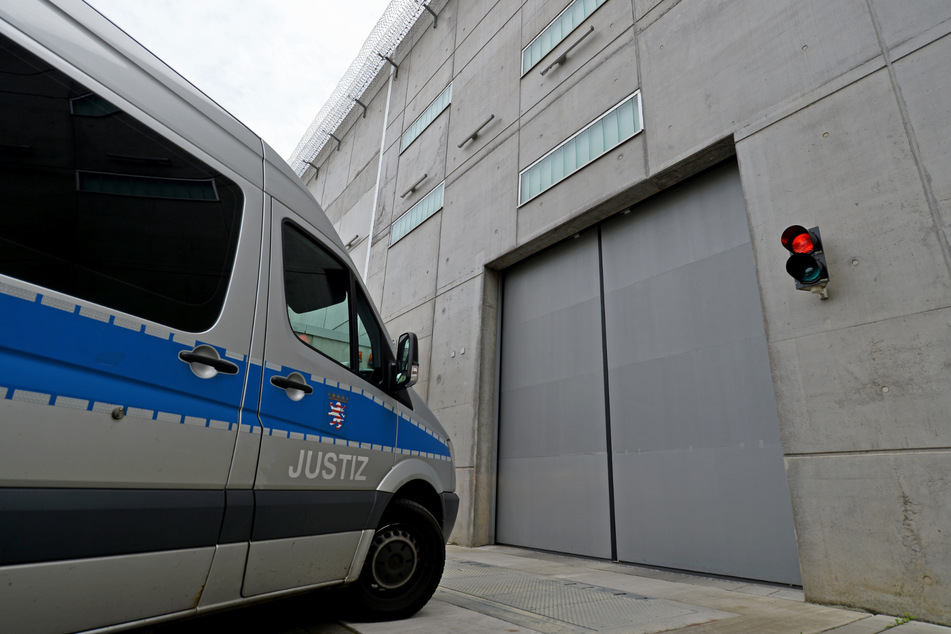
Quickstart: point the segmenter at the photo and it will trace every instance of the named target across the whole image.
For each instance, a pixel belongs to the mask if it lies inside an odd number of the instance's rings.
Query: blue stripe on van
[[[170,331],[94,310],[3,284],[0,290],[0,399],[26,400],[38,404],[101,411],[124,407],[128,416],[226,429],[235,427],[242,386],[241,375],[222,375],[211,380],[197,378],[177,354],[203,342],[177,342]],[[278,371],[226,355],[225,349],[207,344],[251,374],[254,386],[263,371],[262,413],[269,435],[304,438],[394,452],[419,454],[444,459],[451,457],[447,443],[420,424],[394,412],[379,399],[359,389],[314,378],[309,382],[316,390],[299,402],[292,402],[283,391],[267,384]],[[341,426],[332,425],[331,408],[338,402],[344,411]],[[284,369],[280,374],[285,376],[294,370]]]
[[[40,403],[48,396],[46,404],[93,410],[113,405],[128,408],[127,415],[149,419],[226,428],[236,420],[242,385],[240,374],[212,381],[200,379],[178,357],[179,352],[193,347],[173,340],[169,330],[146,326],[142,323],[91,310],[82,310],[76,305],[53,298],[47,299],[38,294],[33,297],[0,292],[0,385],[7,387],[6,398],[31,400]],[[244,359],[229,358],[243,370],[246,363]],[[224,349],[216,348],[221,356],[225,356]]]
[[[413,420],[399,416],[397,436],[399,440],[398,444],[399,448],[426,455],[431,454],[438,457],[449,458],[450,452],[447,443],[442,439],[434,435],[434,433]]]
[[[379,399],[361,389],[314,377],[308,383],[315,390],[300,401],[294,402],[281,390],[268,385],[273,376],[289,376],[293,371],[308,376],[305,372],[285,367],[278,371],[269,367],[264,369],[265,385],[261,403],[262,419],[269,435],[290,435],[340,444],[358,445],[365,448],[427,456],[442,459],[450,459],[448,444],[420,423],[390,409]],[[334,407],[343,415],[338,427],[331,412]]]

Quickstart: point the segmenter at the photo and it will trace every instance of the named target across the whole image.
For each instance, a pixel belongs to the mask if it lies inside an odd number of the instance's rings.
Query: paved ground
[[[450,546],[443,580],[433,599],[413,618],[398,622],[360,623],[340,620],[333,592],[314,594],[151,629],[155,634],[169,632],[241,631],[274,634],[425,634],[543,633],[548,634],[681,632],[685,634],[738,633],[761,634],[793,633],[874,634],[888,630],[889,634],[951,634],[951,628],[916,622],[900,623],[893,617],[805,603],[802,591],[796,588],[698,576],[500,546],[469,548]]]

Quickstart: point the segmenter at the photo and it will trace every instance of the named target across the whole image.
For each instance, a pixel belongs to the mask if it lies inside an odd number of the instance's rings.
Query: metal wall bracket
[[[401,199],[414,192],[415,192],[419,185],[428,177],[428,173],[425,174],[400,196]]]
[[[333,139],[337,141],[337,146],[336,150],[339,151],[341,143],[341,140],[338,138],[333,134],[328,132],[328,136]]]
[[[437,14],[427,5],[423,5],[423,9],[424,9],[430,13],[433,17],[433,28],[435,29],[437,25]]]
[[[362,118],[366,117],[367,110],[367,106],[360,101],[359,99],[352,97],[350,98],[358,105],[362,107],[363,111]]]
[[[393,67],[394,71],[394,77],[395,79],[398,75],[399,66],[389,57],[382,54],[378,52],[377,55],[382,59],[387,62]]]
[[[314,175],[315,179],[318,176],[319,172],[319,166],[314,164],[310,161],[302,161],[308,165],[309,165],[315,169],[315,173]]]
[[[576,41],[562,53],[562,54],[540,73],[543,76],[547,74],[554,66],[559,65],[565,62],[568,54],[586,38],[594,31],[594,26],[592,25],[587,32],[586,32]]]
[[[473,140],[478,136],[482,129],[490,123],[495,117],[494,113],[492,115],[477,127],[471,134],[464,138],[462,142],[459,143],[457,147],[461,149],[468,141]]]

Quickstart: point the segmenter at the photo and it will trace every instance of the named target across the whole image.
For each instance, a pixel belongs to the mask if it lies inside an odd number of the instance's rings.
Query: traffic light
[[[814,227],[808,230],[799,225],[794,225],[787,228],[783,233],[781,239],[782,244],[792,255],[787,259],[786,270],[795,280],[797,290],[807,290],[820,295],[823,300],[828,298],[826,286],[829,280],[829,276],[822,244],[820,232],[818,227]]]

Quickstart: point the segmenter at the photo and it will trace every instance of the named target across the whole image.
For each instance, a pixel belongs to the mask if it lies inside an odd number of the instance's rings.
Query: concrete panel
[[[343,192],[350,182],[350,159],[353,147],[353,135],[341,137],[341,143],[339,151],[335,150],[337,143],[333,139],[329,139],[328,144],[331,148],[327,159],[321,164],[321,170],[324,174],[325,182],[321,202],[331,222],[336,222],[344,213],[346,209],[338,209],[335,215],[331,215],[331,209],[335,201]],[[339,139],[339,134],[335,133]]]
[[[421,398],[428,403],[431,373],[433,315],[435,300],[426,302],[421,305],[387,321],[386,326],[388,333],[392,339],[396,340],[403,332],[412,332],[417,335],[419,346],[419,360],[420,364],[418,384],[413,388]],[[450,436],[455,444],[456,439]]]
[[[433,338],[431,380],[428,404],[433,411],[475,402],[477,386],[474,379],[478,378],[479,356],[478,351],[481,308],[482,279],[478,277],[436,296],[433,326]],[[458,425],[451,430],[447,428],[454,440],[462,434],[474,436],[474,428],[464,428]],[[471,419],[466,421],[471,425]]]
[[[398,147],[394,146],[385,153],[376,206],[376,217],[374,225],[374,242],[384,242],[389,243],[390,230],[392,222],[398,217],[395,213],[397,202],[402,202],[397,196],[396,188],[397,184],[396,175],[399,162]]]
[[[518,20],[510,20],[504,28],[486,44],[470,65],[466,66],[453,80],[453,102],[451,106],[451,122],[448,148],[447,173],[451,173],[461,164],[518,120],[519,112],[518,93],[511,88],[517,84],[519,75]],[[495,116],[479,133],[476,139],[465,141],[467,137],[492,116]],[[512,147],[508,150],[513,156],[517,155],[517,148]],[[463,148],[457,147],[464,141]]]
[[[475,432],[477,408],[475,403],[470,402],[432,410],[436,417],[444,426],[450,439],[452,439],[454,452],[454,463],[456,468],[470,468],[476,465],[476,451],[477,441]]]
[[[380,183],[386,183],[393,181],[397,177],[399,164],[400,152],[399,142],[402,130],[398,122],[401,118],[401,116],[391,123],[387,133],[395,132],[394,142],[387,145],[384,151],[384,156],[382,170],[380,176]]]
[[[454,55],[454,66],[456,74],[462,71],[465,67],[482,48],[503,29],[514,16],[517,25],[515,29],[516,33],[521,33],[521,22],[517,12],[521,6],[520,0],[474,0],[459,4],[459,19],[456,36],[457,45]],[[521,37],[516,45],[519,51],[515,58],[506,62],[515,61],[516,66],[520,65]]]
[[[360,116],[349,132],[354,138],[354,147],[351,158],[350,175],[351,181],[357,174],[370,167],[375,175],[377,170],[378,158],[383,129],[386,104],[386,81],[381,89],[374,95],[365,95],[360,100],[368,106],[365,118]],[[354,108],[356,112],[363,112],[362,108],[355,104]]]
[[[922,33],[934,26],[951,18],[951,4],[944,0],[916,0],[915,2],[899,3],[887,0],[871,0],[871,4],[880,24],[884,41],[889,48],[893,48]]]
[[[704,2],[679,2],[646,28],[638,37],[647,128],[654,132],[650,136],[651,171],[658,171],[717,139],[729,136],[739,125],[780,102],[806,92],[881,54],[865,0],[777,0],[766,3],[755,0],[719,0]]]
[[[386,128],[386,138],[385,145],[387,153],[392,152],[400,153],[400,138],[403,134],[403,121],[405,117],[405,109],[401,108],[397,110],[395,105],[392,101],[390,104],[390,120]],[[407,121],[407,128],[412,121]]]
[[[630,2],[613,0],[601,6],[522,78],[519,85],[521,109],[523,115],[530,112],[539,102],[553,94],[558,95],[570,88],[576,90],[573,85],[592,72],[599,76],[599,91],[611,86],[629,94],[639,85],[633,40],[633,14]],[[598,67],[613,57],[615,51],[629,45],[631,49],[625,62],[620,65],[602,69]],[[542,72],[570,47],[570,52],[563,63],[552,68],[543,76]],[[587,92],[581,89],[583,95],[590,99],[597,92]],[[592,26],[594,31],[584,36]]]
[[[434,74],[430,76],[424,86],[409,99],[403,113],[403,130],[409,127],[418,117],[451,82],[453,77],[453,68],[452,59],[442,64]]]
[[[365,281],[370,299],[374,304],[376,306],[381,306],[382,298],[384,279],[384,274],[382,271],[372,272],[372,270]],[[373,259],[371,254],[371,261]]]
[[[456,493],[460,499],[459,509],[456,521],[448,543],[469,545],[473,543],[475,521],[473,521],[474,511],[475,490],[478,484],[474,469],[470,467],[462,468],[457,467],[455,472],[456,478]]]
[[[372,192],[376,182],[376,165],[372,164],[367,166],[332,200],[324,210],[328,217],[335,226],[339,227],[344,216],[361,203],[370,192],[371,196],[363,208],[366,219],[364,234],[369,230],[369,213],[372,206]],[[345,241],[350,239],[351,235]]]
[[[383,319],[388,320],[435,297],[435,285],[438,262],[441,213],[439,211],[390,248],[387,255],[386,276],[388,280],[395,278],[399,279],[401,283],[385,283],[381,309]]]
[[[445,178],[447,144],[449,136],[449,109],[447,108],[400,156],[395,192],[394,207],[392,221],[394,221],[423,198]],[[410,193],[409,189],[415,185],[417,189]]]
[[[951,390],[947,390],[950,367],[948,342],[951,335],[951,308],[889,319],[773,343],[770,349],[778,409],[785,424],[782,432],[786,454],[837,451],[857,451],[951,446],[951,428],[948,424],[948,413],[951,409]]]
[[[795,512],[806,599],[893,614],[909,614],[918,619],[951,625],[951,596],[947,585],[951,575],[951,560],[948,556],[948,528],[951,524],[951,476],[947,467],[951,454],[946,451],[848,455],[798,456],[787,459],[787,470]]]
[[[951,125],[951,83],[947,71],[948,61],[951,57],[951,37],[945,37],[895,62],[894,69],[928,177],[941,213],[944,230],[948,232],[951,221],[951,172],[948,168],[951,163],[951,148],[947,142]],[[951,3],[940,4],[951,13]]]
[[[303,179],[307,188],[319,203],[322,199],[323,196],[324,184],[326,180],[326,170],[318,170],[315,176],[314,168],[309,167]]]
[[[374,196],[374,192],[372,188],[363,194],[357,203],[349,208],[335,226],[340,237],[345,245],[357,236],[357,240],[352,246],[365,242],[370,230],[371,214]],[[366,253],[364,249],[363,258],[357,259],[354,255],[353,257],[358,269],[362,274]]]
[[[437,288],[442,289],[481,272],[486,262],[514,248],[516,237],[516,219],[515,204],[517,183],[510,176],[516,172],[517,135],[512,135],[502,144],[469,168],[458,178],[448,184],[445,195],[445,207],[442,212],[443,219]]]
[[[358,276],[363,280],[363,274],[366,262],[368,243],[367,238],[363,236],[349,248],[349,255],[355,267]]]
[[[634,5],[635,19],[639,21],[645,18],[649,12],[659,5],[671,5],[676,4],[676,0],[634,0]],[[658,9],[658,13],[662,12],[665,9],[663,8]]]
[[[419,380],[414,389],[423,401],[428,403],[429,399],[431,372],[432,335],[419,337],[418,342],[419,347],[420,371]],[[395,336],[397,337],[407,330],[401,329],[394,331]],[[425,306],[432,304],[428,302]]]
[[[644,157],[644,134],[640,134],[595,161],[518,209],[518,243],[523,244],[559,226],[569,223],[588,209],[612,198],[646,177],[646,169]]]
[[[407,42],[404,40],[391,57],[399,66],[394,78],[390,104],[390,121],[393,122],[394,116],[402,112],[405,108],[409,98],[408,89],[410,81],[412,62],[408,54],[410,50],[407,46]],[[387,63],[387,74],[389,74],[391,66]]]
[[[435,306],[435,300],[425,302],[419,306],[393,317],[386,322],[386,326],[391,338],[395,339],[404,332],[414,332],[421,339],[431,339],[433,331],[433,321]],[[420,352],[421,373],[423,364],[429,366],[429,355],[424,355]]]
[[[400,154],[397,175],[394,220],[411,207],[445,178],[446,156],[449,133],[451,108],[447,108]],[[451,82],[451,64],[446,64],[438,76],[427,88],[422,99],[415,99],[404,117],[404,122],[407,128],[432,101]],[[418,191],[399,198],[425,174],[428,178],[419,185]]]
[[[524,168],[576,133],[634,92],[636,88],[636,78],[630,70],[636,66],[634,43],[620,40],[605,50],[602,56],[596,57],[585,70],[592,70],[575,83],[564,86],[540,107],[521,120],[519,155],[519,170]]]
[[[374,237],[372,242],[368,274],[369,280],[380,275],[379,287],[374,287],[367,281],[367,286],[370,291],[374,301],[374,306],[381,306],[383,277],[385,273],[388,250],[388,237],[384,236],[381,238]]]
[[[911,154],[887,72],[881,70],[736,144],[748,209],[769,342],[777,341],[948,306],[951,301],[951,284],[918,173]],[[831,278],[828,302],[798,290],[784,269],[788,253],[780,244],[780,234],[788,224],[820,225]]]
[[[418,24],[426,25],[425,29],[420,32],[420,36],[409,55],[410,63],[410,71],[408,75],[407,97],[411,103],[424,94],[434,77],[443,73],[447,67],[451,78],[452,74],[452,56],[455,48],[456,16],[459,2],[449,2],[442,9],[438,9],[438,20],[436,28],[432,27],[432,17],[427,13],[419,17]],[[437,95],[438,91],[428,99],[427,104]],[[441,85],[448,84],[448,80]]]

